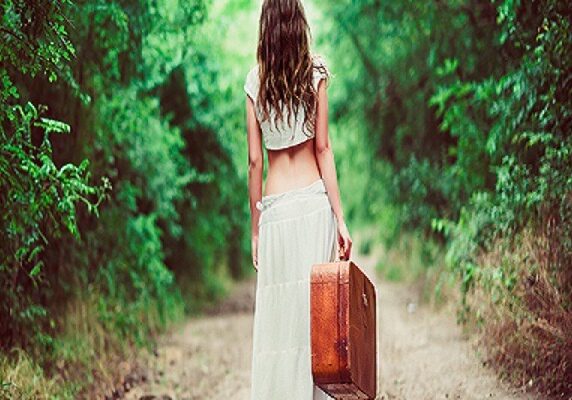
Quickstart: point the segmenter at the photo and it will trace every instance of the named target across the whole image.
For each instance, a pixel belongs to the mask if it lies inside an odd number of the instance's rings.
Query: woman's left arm
[[[256,207],[256,203],[261,200],[262,194],[263,172],[263,153],[260,127],[255,115],[254,103],[250,97],[246,95],[246,118],[248,149],[248,185],[250,206],[251,220],[252,254],[253,264],[256,270],[258,270],[257,250],[258,250],[258,224],[260,216],[260,210]]]

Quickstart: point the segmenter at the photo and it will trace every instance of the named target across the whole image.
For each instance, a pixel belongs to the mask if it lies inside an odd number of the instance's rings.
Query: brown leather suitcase
[[[312,371],[314,383],[335,399],[375,399],[377,387],[376,342],[376,297],[374,285],[352,260],[312,265],[310,294],[311,302],[311,337]]]

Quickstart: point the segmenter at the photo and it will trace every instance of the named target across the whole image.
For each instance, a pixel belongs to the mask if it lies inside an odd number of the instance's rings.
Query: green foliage
[[[500,320],[484,321],[470,299],[483,293],[491,307],[501,305],[515,326],[536,318],[547,318],[548,309],[536,309],[526,288],[528,280],[541,280],[539,276],[546,272],[549,285],[544,294],[558,293],[558,301],[537,300],[569,315],[572,302],[571,280],[569,270],[572,238],[569,214],[572,190],[571,79],[572,30],[570,24],[570,8],[566,1],[550,0],[526,2],[512,0],[483,2],[477,1],[414,2],[405,0],[393,2],[323,2],[322,6],[330,20],[325,37],[336,42],[331,51],[334,65],[342,79],[332,101],[334,122],[368,137],[353,151],[369,153],[372,158],[362,200],[365,209],[379,224],[383,237],[420,232],[427,238],[435,238],[446,247],[448,271],[459,281],[461,300],[458,317],[463,322],[478,320],[488,328]],[[520,367],[516,367],[506,358],[503,362],[519,371],[521,381],[534,378],[544,386],[538,388],[552,393],[567,393],[554,360],[528,360],[525,353],[514,353]],[[529,231],[540,232],[539,240],[549,240],[548,249],[521,248]],[[489,263],[482,261],[486,254],[496,254],[501,248],[520,255],[509,262],[492,257]],[[529,340],[537,355],[542,353],[542,340],[515,331],[514,340]],[[554,330],[566,329],[563,320],[553,317]],[[543,365],[543,371],[522,365]],[[521,347],[504,341],[505,346]],[[387,216],[396,213],[389,223]]]
[[[503,4],[499,11],[499,20],[503,22],[502,40],[505,44],[521,50],[519,62],[513,66],[508,65],[504,74],[475,83],[462,100],[448,99],[455,105],[460,102],[473,109],[482,108],[489,119],[489,128],[480,147],[490,161],[490,167],[495,173],[496,181],[494,190],[487,192],[475,192],[465,214],[459,220],[451,247],[451,263],[466,271],[474,261],[466,263],[463,259],[474,257],[480,248],[486,248],[487,242],[479,239],[486,235],[486,228],[494,234],[512,236],[531,223],[542,220],[547,213],[565,222],[563,211],[570,202],[569,196],[572,190],[572,138],[569,133],[572,105],[570,98],[564,94],[566,90],[565,72],[572,68],[569,58],[565,56],[571,49],[570,23],[565,18],[558,2],[547,2],[536,7],[522,6],[517,18],[517,10]],[[443,110],[444,120],[452,125],[451,107]],[[528,33],[534,26],[540,33],[534,37]],[[461,119],[471,119],[467,113],[460,113]],[[459,243],[475,243],[472,249]],[[470,152],[472,148],[465,148],[464,153]]]
[[[0,304],[2,347],[21,346],[31,353],[41,354],[38,360],[49,374],[62,357],[79,370],[72,375],[73,391],[81,391],[97,357],[104,357],[109,342],[147,344],[153,335],[182,314],[183,309],[196,310],[201,302],[224,295],[226,279],[243,277],[248,263],[247,195],[241,159],[231,151],[241,145],[238,131],[243,122],[243,104],[237,93],[241,86],[222,78],[213,49],[217,41],[205,41],[200,27],[205,21],[208,3],[201,1],[160,0],[27,2],[14,0],[2,3],[0,31],[0,159],[2,227]],[[100,353],[73,358],[62,353],[62,349],[79,349],[72,336],[67,346],[60,336],[67,334],[66,310],[75,303],[87,303],[93,315],[86,322],[84,343],[105,343]],[[103,328],[107,335],[90,336]],[[92,176],[103,183],[94,187]],[[224,89],[234,84],[234,93]],[[220,107],[233,98],[231,106]],[[232,12],[242,13],[242,6]]]
[[[0,69],[2,78],[0,116],[0,200],[2,243],[0,250],[0,332],[4,347],[34,339],[41,343],[49,343],[50,338],[42,333],[52,323],[41,295],[47,289],[45,277],[51,273],[42,256],[47,247],[67,232],[79,239],[79,233],[76,210],[78,205],[84,204],[89,212],[95,214],[109,187],[109,182],[103,177],[101,186],[92,186],[90,182],[89,161],[84,159],[79,165],[69,163],[59,166],[54,163],[51,134],[70,134],[70,125],[42,116],[47,111],[45,106],[38,107],[29,101],[24,104],[11,104],[11,100],[21,98],[9,74],[17,72],[32,76],[40,72],[46,74],[51,82],[58,72],[56,65],[63,59],[68,59],[73,52],[62,24],[64,19],[62,10],[59,5],[50,3],[23,11],[23,4],[16,2],[8,2],[2,5],[2,35],[6,40],[0,51],[0,59],[4,67]],[[21,17],[25,15],[31,21],[24,24]],[[54,45],[55,38],[61,39]]]
[[[69,39],[65,14],[67,8],[72,4],[69,0],[25,2],[21,0],[6,0],[0,7],[0,30],[2,42],[0,49],[0,113],[0,125],[8,119],[15,117],[15,110],[11,110],[10,103],[14,100],[20,98],[20,93],[11,75],[17,73],[34,77],[40,74],[47,77],[50,82],[54,82],[58,77],[65,75],[69,80],[69,62],[75,54],[75,50]]]
[[[457,218],[463,205],[476,189],[494,187],[493,176],[484,157],[482,128],[486,128],[488,121],[481,111],[463,103],[472,87],[471,82],[495,71],[498,66],[488,61],[496,55],[495,41],[496,25],[494,5],[481,2],[428,2],[401,1],[397,2],[345,2],[322,5],[328,17],[334,22],[325,36],[336,40],[332,62],[343,81],[337,84],[337,93],[331,94],[334,124],[346,127],[345,135],[354,133],[362,136],[352,154],[356,158],[366,152],[367,171],[362,189],[367,193],[365,199],[352,201],[366,204],[369,209],[394,208],[396,227],[384,219],[382,227],[389,225],[394,237],[402,230],[419,229],[427,235],[435,235],[430,222],[435,218]],[[478,117],[475,121],[463,117],[467,112]],[[377,170],[392,171],[380,175]],[[459,100],[458,104],[451,104],[453,98]]]

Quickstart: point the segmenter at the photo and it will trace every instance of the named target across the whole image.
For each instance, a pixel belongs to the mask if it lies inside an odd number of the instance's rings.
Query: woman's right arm
[[[315,153],[319,169],[325,185],[330,202],[338,224],[338,242],[343,252],[345,259],[349,259],[351,252],[352,242],[345,221],[341,203],[334,157],[329,138],[328,129],[328,103],[326,87],[326,80],[319,80],[317,93],[318,97],[316,115]]]
[[[258,246],[258,224],[260,216],[260,211],[256,206],[257,201],[261,200],[262,194],[263,172],[263,153],[260,128],[255,115],[254,104],[250,97],[246,95],[246,120],[248,148],[248,184],[251,219],[252,255],[253,264],[256,270],[258,270],[258,262],[257,258]]]

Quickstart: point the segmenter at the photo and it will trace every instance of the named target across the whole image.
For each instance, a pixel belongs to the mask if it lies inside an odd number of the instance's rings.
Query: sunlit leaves
[[[75,55],[75,50],[68,37],[66,15],[72,4],[70,0],[64,0],[50,1],[46,0],[29,3],[22,0],[7,0],[2,2],[0,25],[2,29],[0,33],[0,60],[2,64],[0,70],[0,121],[6,117],[6,108],[9,100],[18,98],[18,94],[14,87],[10,77],[7,73],[8,69],[33,77],[40,73],[47,77],[50,82],[54,82],[59,75],[65,74],[68,80],[74,80],[69,71],[68,61]]]
[[[69,84],[76,84],[69,70],[69,63],[76,51],[68,38],[66,14],[72,4],[68,1],[41,1],[33,3],[9,0],[2,3],[0,39],[0,101],[0,205],[2,241],[0,248],[0,310],[2,315],[0,323],[4,347],[18,342],[22,346],[35,337],[50,337],[42,333],[42,321],[46,316],[46,309],[37,302],[37,293],[41,292],[46,277],[44,252],[56,239],[67,233],[79,238],[76,210],[79,204],[86,204],[89,211],[96,213],[110,186],[105,179],[100,186],[92,186],[87,162],[59,166],[54,163],[50,135],[70,132],[70,125],[46,116],[47,106],[37,106],[30,102],[16,103],[21,97],[19,84],[28,77],[42,78],[53,84],[61,74]]]
[[[49,137],[50,133],[69,132],[69,125],[48,118],[44,118],[33,104],[28,103],[23,107],[18,105],[13,107],[13,114],[6,139],[0,142],[0,203],[2,234],[2,246],[0,246],[0,256],[2,263],[0,270],[1,288],[7,295],[0,305],[5,316],[1,321],[4,326],[7,342],[13,340],[20,329],[29,328],[31,333],[39,328],[26,325],[33,322],[31,311],[35,306],[25,289],[27,285],[21,279],[15,280],[8,277],[27,273],[32,282],[40,278],[45,264],[41,257],[42,253],[50,242],[67,232],[77,237],[79,236],[76,217],[76,208],[79,203],[87,204],[90,211],[96,210],[109,188],[105,180],[101,186],[91,186],[87,160],[78,165],[68,164],[59,167],[52,161],[52,149]],[[31,127],[42,129],[43,140],[39,146],[32,144]],[[22,310],[22,319],[15,318],[13,313],[8,313],[9,309]]]

